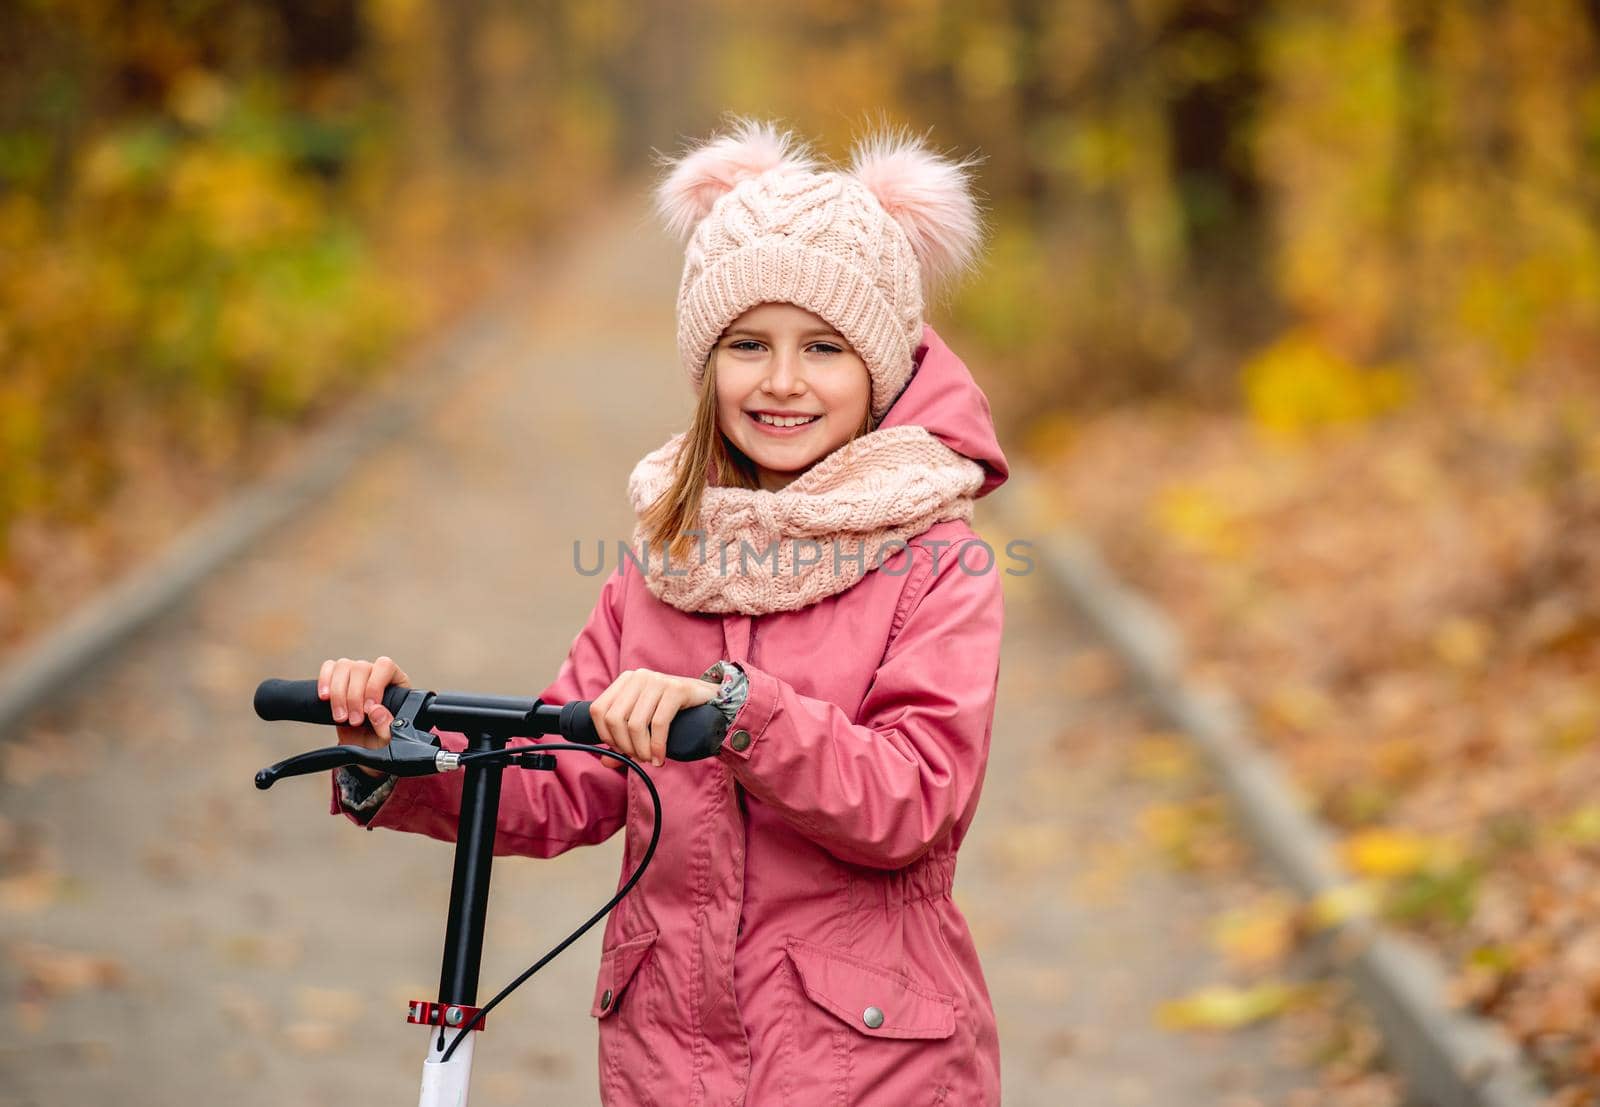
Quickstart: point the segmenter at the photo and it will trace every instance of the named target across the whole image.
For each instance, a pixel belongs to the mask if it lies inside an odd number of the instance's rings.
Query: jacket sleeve
[[[833,702],[800,694],[790,684],[757,666],[742,662],[750,688],[718,755],[748,792],[774,808],[795,828],[846,862],[891,869],[910,865],[946,836],[975,799],[985,771],[997,691],[1003,612],[1001,585],[997,572],[967,573],[952,556],[942,559],[936,574],[927,550],[918,550],[917,578],[908,582],[895,623],[899,626],[869,688],[855,723]]]
[[[504,773],[494,853],[551,857],[577,845],[601,843],[624,824],[627,804],[626,774],[603,766],[598,757],[574,752],[556,755],[557,768],[553,771],[509,769]],[[615,572],[607,580],[585,626],[576,637],[554,681],[538,695],[543,702],[556,704],[597,697],[619,674],[622,612],[626,578]],[[464,775],[464,770],[435,775],[393,778],[392,791],[366,819],[343,806],[338,775],[334,772],[331,811],[371,830],[381,827],[418,833],[446,841],[456,840]],[[435,730],[446,749],[465,750],[468,738],[460,732]],[[514,739],[511,746],[535,744],[529,739]]]
[[[391,775],[373,778],[348,766],[343,766],[335,771],[335,783],[344,811],[355,816],[363,825],[392,792],[397,778]]]

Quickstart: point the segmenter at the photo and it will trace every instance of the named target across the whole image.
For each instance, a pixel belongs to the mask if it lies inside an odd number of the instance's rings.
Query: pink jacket
[[[938,523],[854,586],[804,609],[768,615],[688,615],[654,598],[636,569],[612,573],[554,681],[539,694],[546,703],[595,698],[626,668],[699,676],[716,659],[737,660],[749,675],[749,693],[719,754],[707,761],[648,767],[663,799],[664,824],[656,855],[641,882],[607,919],[590,1014],[598,1020],[601,1099],[608,1107],[945,1103],[970,1107],[999,1104],[999,1050],[992,1006],[969,928],[951,897],[957,854],[978,803],[989,748],[1001,647],[1005,550],[988,551],[964,522]],[[556,772],[506,772],[495,852],[545,858],[627,829],[621,879],[633,871],[649,837],[652,805],[638,780],[580,754],[562,754]],[[927,327],[916,373],[882,425],[918,423],[985,467],[984,496],[1008,477],[986,398],[958,357]],[[369,824],[455,840],[462,776],[400,779]],[[440,732],[448,748],[465,748],[464,736]]]

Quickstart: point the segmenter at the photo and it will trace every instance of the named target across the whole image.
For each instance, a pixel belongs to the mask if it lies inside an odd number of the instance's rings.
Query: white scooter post
[[[413,1001],[408,1021],[429,1024],[428,1045],[424,1062],[419,1107],[466,1107],[477,1029],[471,1032],[447,1060],[442,1060],[451,1028],[457,1028],[476,1013],[475,1009],[431,1004],[424,1001]]]

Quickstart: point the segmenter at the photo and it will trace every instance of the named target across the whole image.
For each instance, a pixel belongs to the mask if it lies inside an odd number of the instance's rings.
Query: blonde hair
[[[695,536],[688,533],[698,520],[708,473],[716,486],[759,490],[759,475],[755,463],[729,441],[717,422],[716,360],[721,344],[720,337],[708,355],[698,401],[685,441],[677,457],[674,477],[670,486],[641,515],[641,528],[651,548],[670,542],[669,555],[675,561],[686,557]],[[865,417],[847,441],[853,441],[876,429],[869,402]]]

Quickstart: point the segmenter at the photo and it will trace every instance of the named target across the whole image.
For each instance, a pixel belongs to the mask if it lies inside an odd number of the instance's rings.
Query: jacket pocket
[[[900,973],[862,960],[839,950],[826,948],[798,938],[789,938],[785,949],[805,996],[817,1005],[859,1033],[873,1038],[940,1039],[951,1036],[955,1028],[955,998]]]
[[[617,1010],[623,994],[659,936],[657,929],[618,942],[603,950],[590,1013],[595,1018],[606,1018]]]

